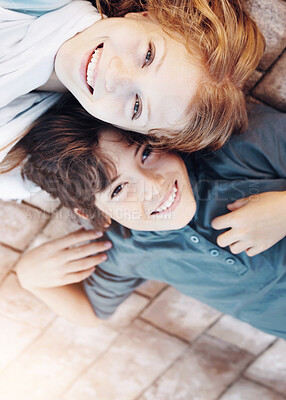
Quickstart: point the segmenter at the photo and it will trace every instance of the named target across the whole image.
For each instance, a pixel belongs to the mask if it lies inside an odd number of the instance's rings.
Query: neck
[[[67,90],[65,86],[61,83],[56,74],[55,71],[53,71],[48,81],[43,85],[37,88],[37,90],[45,91],[62,92],[66,92]]]

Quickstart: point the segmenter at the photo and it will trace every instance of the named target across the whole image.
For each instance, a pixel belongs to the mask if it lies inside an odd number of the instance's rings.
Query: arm
[[[90,327],[95,326],[102,321],[95,315],[95,314],[91,305],[80,282],[68,285],[51,288],[26,288],[43,302],[58,315],[77,325]]]
[[[81,230],[64,237],[44,244],[26,253],[21,257],[16,266],[16,271],[21,285],[32,293],[45,303],[55,312],[59,315],[77,324],[88,326],[92,326],[98,324],[98,319],[95,314],[86,295],[81,282],[92,274],[99,263],[107,259],[107,255],[103,251],[111,247],[110,242],[97,242],[85,243],[103,235],[97,232]]]
[[[230,213],[216,218],[212,222],[213,229],[225,229],[229,228],[229,230],[218,236],[217,241],[218,245],[222,247],[230,246],[231,252],[235,254],[245,251],[248,256],[254,256],[268,249],[286,236],[286,191],[282,192],[267,192],[241,199],[227,206]]]

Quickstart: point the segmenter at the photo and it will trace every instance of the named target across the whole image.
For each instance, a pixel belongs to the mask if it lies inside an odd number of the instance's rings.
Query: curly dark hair
[[[107,221],[102,212],[95,206],[96,194],[107,188],[111,181],[111,176],[116,172],[112,161],[101,152],[99,144],[100,135],[110,129],[115,130],[120,134],[120,138],[130,144],[135,143],[142,143],[148,139],[140,134],[129,133],[116,128],[93,117],[84,110],[73,96],[67,94],[58,105],[53,107],[35,121],[28,134],[17,144],[16,148],[28,156],[22,167],[22,175],[46,191],[54,198],[59,198],[62,204],[72,210],[76,208],[85,213],[96,230],[102,230]]]

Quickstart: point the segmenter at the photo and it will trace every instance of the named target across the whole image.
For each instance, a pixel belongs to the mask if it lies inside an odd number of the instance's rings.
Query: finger
[[[53,248],[58,250],[77,245],[83,242],[87,241],[101,237],[104,233],[93,230],[86,230],[83,228],[79,230],[71,233],[59,239],[53,241],[49,243]]]
[[[239,242],[234,243],[231,245],[230,246],[230,251],[234,254],[238,254],[248,249],[249,248],[249,244],[246,244],[246,243],[242,241],[237,241]]]
[[[87,270],[75,273],[73,273],[66,275],[65,280],[65,285],[76,283],[83,281],[83,280],[88,278],[95,270],[95,267],[93,267]]]
[[[67,274],[78,272],[94,267],[103,262],[107,260],[108,257],[106,253],[100,253],[100,254],[82,259],[74,261],[71,261],[66,265],[65,272]]]
[[[227,205],[228,210],[233,211],[234,211],[242,207],[248,203],[249,199],[250,198],[243,198],[238,200],[237,200],[234,202]]]
[[[217,230],[229,228],[232,226],[232,213],[230,213],[214,218],[211,223],[211,224],[213,228]]]
[[[249,248],[245,251],[248,256],[251,257],[252,257],[260,253],[260,251],[254,247],[251,247]]]
[[[252,246],[254,247],[250,247],[246,250],[246,254],[250,257],[256,256],[257,255],[268,249],[271,246]]]
[[[101,241],[99,242],[93,242],[83,245],[70,249],[65,249],[64,251],[67,258],[67,260],[74,260],[79,259],[93,255],[109,249],[112,247],[112,243],[109,241]]]
[[[220,247],[224,247],[229,246],[233,244],[238,241],[239,238],[235,231],[232,229],[230,229],[230,230],[222,234],[217,237],[217,243]]]

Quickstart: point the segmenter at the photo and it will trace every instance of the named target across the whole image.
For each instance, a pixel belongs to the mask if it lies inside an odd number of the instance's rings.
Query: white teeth
[[[87,75],[86,77],[88,85],[91,86],[94,90],[95,72],[98,61],[100,57],[101,51],[102,50],[100,47],[99,49],[95,50],[91,59],[88,65],[87,70]]]
[[[173,204],[176,197],[177,189],[178,188],[174,187],[172,192],[168,199],[157,209],[153,211],[155,212],[159,212],[164,211],[171,207],[172,203]]]

